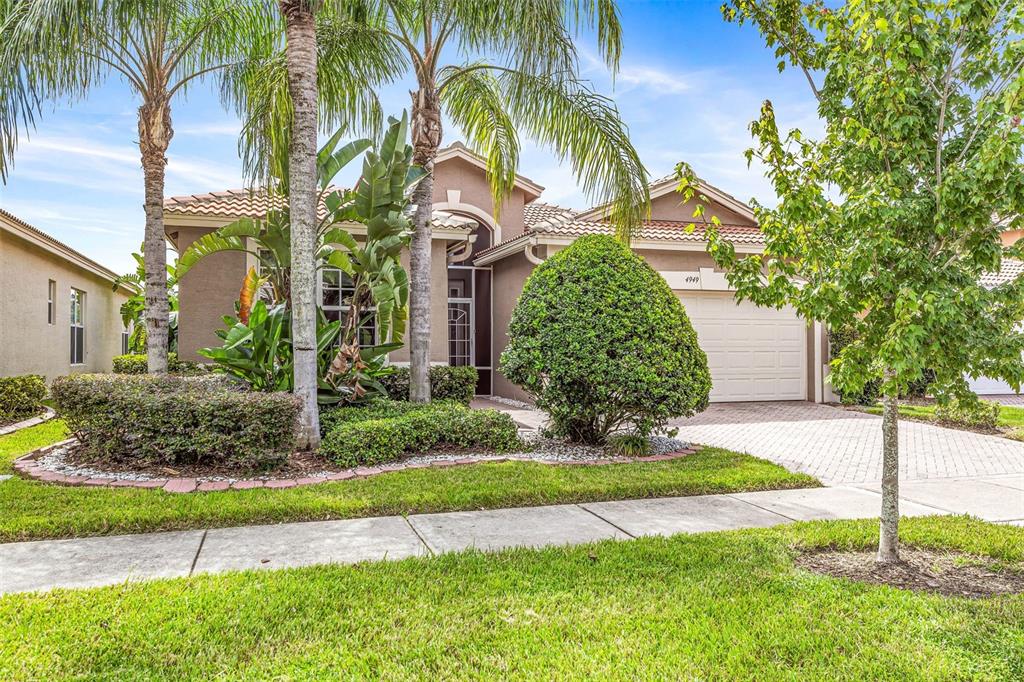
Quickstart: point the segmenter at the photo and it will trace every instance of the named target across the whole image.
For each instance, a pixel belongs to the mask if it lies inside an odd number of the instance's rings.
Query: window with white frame
[[[84,364],[85,350],[85,293],[72,288],[70,295],[70,361],[72,365]]]
[[[56,308],[56,282],[53,280],[48,280],[47,318],[47,322],[50,326],[55,324]]]
[[[341,270],[334,268],[321,268],[319,281],[321,306],[328,321],[340,320],[344,323],[354,291],[354,285],[350,277]],[[360,325],[360,346],[366,346],[377,344],[376,314],[373,308],[362,311],[363,318]]]
[[[131,325],[122,325],[121,340],[121,355],[129,354],[130,347]]]

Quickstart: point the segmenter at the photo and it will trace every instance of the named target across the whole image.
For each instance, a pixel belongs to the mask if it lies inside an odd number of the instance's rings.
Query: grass
[[[821,485],[814,477],[793,473],[764,460],[718,448],[706,448],[695,455],[676,460],[595,467],[557,466],[520,462],[489,463],[443,469],[422,469],[385,474],[363,479],[281,490],[262,489],[179,495],[143,489],[63,487],[17,478],[0,483],[0,542],[35,539],[311,520],[320,520],[383,515],[509,507],[619,499],[707,494],[754,490],[811,487]],[[15,457],[66,437],[63,424],[56,420],[0,438],[0,473],[8,472]]]
[[[1002,405],[1000,409],[997,426],[1004,430],[1004,435],[1015,440],[1024,440],[1024,407],[1017,407]],[[935,421],[935,404],[926,405],[900,404],[899,409],[900,416],[923,421]],[[866,412],[877,415],[881,415],[883,410],[881,404],[864,408]]]
[[[815,575],[793,568],[794,547],[870,548],[877,539],[877,522],[811,522],[780,528],[599,543],[581,547],[507,551],[492,555],[473,552],[397,562],[225,574],[85,590],[0,597],[0,678],[10,680],[78,678],[120,680],[283,679],[508,679],[1019,680],[1024,674],[1024,595],[975,601],[920,594]],[[939,548],[957,548],[1014,562],[1024,560],[1024,529],[996,526],[964,518],[908,518],[903,525],[904,542]]]

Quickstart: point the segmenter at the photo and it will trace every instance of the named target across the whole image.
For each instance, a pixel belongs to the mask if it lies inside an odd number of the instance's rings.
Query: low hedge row
[[[473,410],[453,401],[436,402],[425,404],[380,401],[364,408],[342,408],[325,417],[330,427],[321,443],[320,454],[342,466],[372,465],[396,459],[404,454],[422,452],[442,446],[479,448],[500,452],[514,451],[521,446],[514,421],[507,415],[494,410]]]
[[[42,409],[42,401],[46,395],[46,386],[44,377],[37,375],[22,375],[18,376],[0,378],[0,425],[29,418],[39,413]]]
[[[459,366],[432,366],[429,371],[432,401],[454,400],[468,406],[475,394],[478,378],[478,373],[475,367]],[[389,398],[394,401],[408,401],[410,392],[410,367],[396,367],[393,373],[381,378],[380,382],[386,390]]]
[[[146,374],[148,370],[146,354],[127,354],[113,357],[113,373],[118,374]],[[170,352],[168,356],[168,372],[175,374],[193,375],[203,372],[203,365],[197,362],[179,361],[176,353]]]
[[[51,391],[58,409],[68,426],[94,457],[106,461],[136,461],[167,464],[225,464],[240,468],[260,468],[281,460],[293,449],[299,401],[290,394],[241,391],[220,376],[194,377],[139,375],[97,375],[83,374],[57,378]]]
[[[937,405],[935,411],[936,420],[940,423],[953,426],[963,426],[977,428],[996,429],[1002,405],[996,402],[983,400],[970,401],[961,401],[954,399],[945,405]]]

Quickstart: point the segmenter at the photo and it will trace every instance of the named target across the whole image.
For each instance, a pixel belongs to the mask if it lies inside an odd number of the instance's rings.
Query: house
[[[126,288],[113,289],[116,273],[0,208],[0,376],[39,374],[51,380],[57,376],[81,372],[103,372],[111,370],[113,357],[126,351],[127,333],[122,324],[120,307],[132,293]]]
[[[525,395],[498,372],[498,359],[507,342],[508,321],[526,279],[535,266],[583,234],[612,232],[599,207],[581,212],[541,202],[542,186],[518,175],[511,193],[499,207],[494,207],[482,159],[458,142],[440,151],[434,168],[433,294],[431,359],[436,364],[474,365],[480,372],[479,394],[521,398]],[[827,337],[820,323],[803,321],[792,308],[761,309],[748,302],[737,303],[723,276],[706,253],[702,230],[688,231],[694,205],[682,205],[673,179],[667,177],[651,185],[652,214],[635,239],[632,247],[663,275],[685,305],[709,362],[714,385],[712,401],[831,400],[824,378],[827,368]],[[231,313],[245,272],[256,260],[243,252],[213,254],[194,268],[179,284],[179,353],[183,359],[198,360],[195,349],[220,343],[213,332],[221,326],[220,316]],[[167,238],[180,252],[197,238],[239,217],[265,214],[266,198],[243,190],[170,198],[164,203]],[[706,209],[722,221],[720,231],[731,239],[738,252],[755,253],[763,249],[763,239],[749,206],[707,183],[701,188],[712,204]],[[318,296],[329,311],[338,306],[339,273],[321,270]],[[408,362],[407,350],[392,353],[392,362]]]

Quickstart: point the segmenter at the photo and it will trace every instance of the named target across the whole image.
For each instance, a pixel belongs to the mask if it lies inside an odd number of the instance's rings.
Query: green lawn
[[[5,541],[309,520],[536,505],[559,503],[819,486],[815,478],[791,472],[764,460],[717,448],[707,448],[692,456],[672,461],[595,467],[559,466],[517,462],[491,463],[441,469],[422,469],[379,475],[371,478],[281,490],[262,489],[176,495],[157,490],[63,487],[16,478],[0,483],[0,542]],[[63,423],[52,421],[0,439],[0,473],[9,472],[12,460],[24,453],[65,437]]]
[[[971,600],[919,594],[814,575],[792,567],[793,545],[869,548],[877,538],[877,522],[813,522],[771,529],[599,543],[582,547],[507,551],[493,556],[474,552],[398,562],[228,574],[41,595],[13,595],[0,599],[0,679],[204,680],[209,679],[602,679],[809,680],[1021,680],[1024,673],[1024,596]],[[1024,560],[1024,529],[990,525],[964,518],[931,518],[905,520],[903,540],[925,546],[963,549],[1013,562]]]
[[[1024,440],[1024,407],[1016,407],[1003,405],[1000,409],[998,420],[998,426],[1011,430],[1005,435],[1018,440]],[[900,404],[899,409],[900,415],[909,418],[927,421],[935,421],[935,405],[912,405]],[[875,405],[864,409],[871,414],[881,415],[883,409],[881,405]]]

